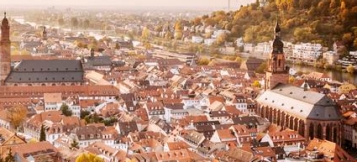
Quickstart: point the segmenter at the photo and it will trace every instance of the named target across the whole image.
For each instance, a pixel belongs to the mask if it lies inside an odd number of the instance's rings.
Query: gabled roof
[[[261,95],[257,99],[258,103],[263,106],[268,106],[272,107],[277,108],[291,115],[299,116],[302,119],[332,120],[340,120],[341,116],[338,111],[335,103],[329,98],[326,95],[311,91],[307,91],[302,88],[283,84],[279,84],[271,90],[267,90]]]

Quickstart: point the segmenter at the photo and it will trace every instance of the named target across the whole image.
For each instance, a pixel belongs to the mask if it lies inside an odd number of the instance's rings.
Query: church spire
[[[273,49],[272,53],[275,54],[281,54],[283,53],[283,49],[284,45],[282,41],[281,40],[280,36],[281,28],[280,28],[278,20],[277,19],[274,31],[275,33],[275,37],[273,41]]]
[[[277,20],[274,30],[275,38],[273,39],[272,48],[272,52],[269,57],[268,62],[268,67],[266,71],[266,82],[265,87],[266,89],[270,89],[274,87],[279,83],[282,83],[287,84],[288,82],[289,75],[288,73],[289,69],[286,65],[285,60],[285,56],[283,51],[284,45],[281,39],[280,35],[281,29],[279,25],[279,22]]]
[[[9,22],[6,16],[6,12],[4,12],[4,18],[2,19],[1,26],[1,30],[0,49],[0,85],[3,85],[5,80],[10,72],[11,66],[11,57],[10,59],[11,53],[11,48],[10,33],[10,29]]]
[[[275,34],[281,33],[280,32],[281,30],[279,24],[278,19],[276,22],[275,30]]]

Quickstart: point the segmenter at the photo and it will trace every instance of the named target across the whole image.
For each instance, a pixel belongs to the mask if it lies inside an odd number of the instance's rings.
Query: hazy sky
[[[59,5],[64,6],[99,6],[97,5],[104,6],[137,6],[141,7],[150,6],[152,7],[157,6],[164,6],[173,7],[178,6],[180,7],[185,6],[189,6],[194,7],[192,6],[203,7],[228,7],[228,0],[0,0],[0,6],[20,6],[24,5],[28,6],[37,5],[55,6]],[[256,0],[230,0],[232,9],[233,8],[237,7],[243,4],[244,5],[250,2],[254,2]]]

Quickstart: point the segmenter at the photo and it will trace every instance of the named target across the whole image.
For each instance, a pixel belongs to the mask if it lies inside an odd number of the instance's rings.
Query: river
[[[332,70],[328,70],[319,68],[316,68],[312,66],[308,66],[294,65],[289,65],[291,69],[292,67],[296,72],[300,71],[305,73],[306,72],[310,72],[315,71],[327,74],[330,77],[334,80],[341,82],[347,82],[352,83],[356,85],[357,83],[357,77],[356,73],[354,74],[349,73],[345,72],[341,72]]]

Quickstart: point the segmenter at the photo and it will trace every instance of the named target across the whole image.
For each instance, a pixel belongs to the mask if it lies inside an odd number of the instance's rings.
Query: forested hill
[[[201,17],[198,17],[191,21],[192,25],[197,25],[201,24],[214,26],[231,31],[231,34],[226,38],[229,40],[234,40],[235,38],[242,37],[245,42],[258,43],[272,40],[273,36],[273,28],[277,18],[282,28],[282,34],[283,40],[294,42],[311,42],[322,43],[324,46],[331,47],[334,41],[343,41],[349,50],[357,50],[357,0],[267,0],[265,7],[260,7],[259,2],[254,3],[247,6],[241,6],[239,10],[231,12],[217,11],[210,14],[212,15],[205,15]]]

